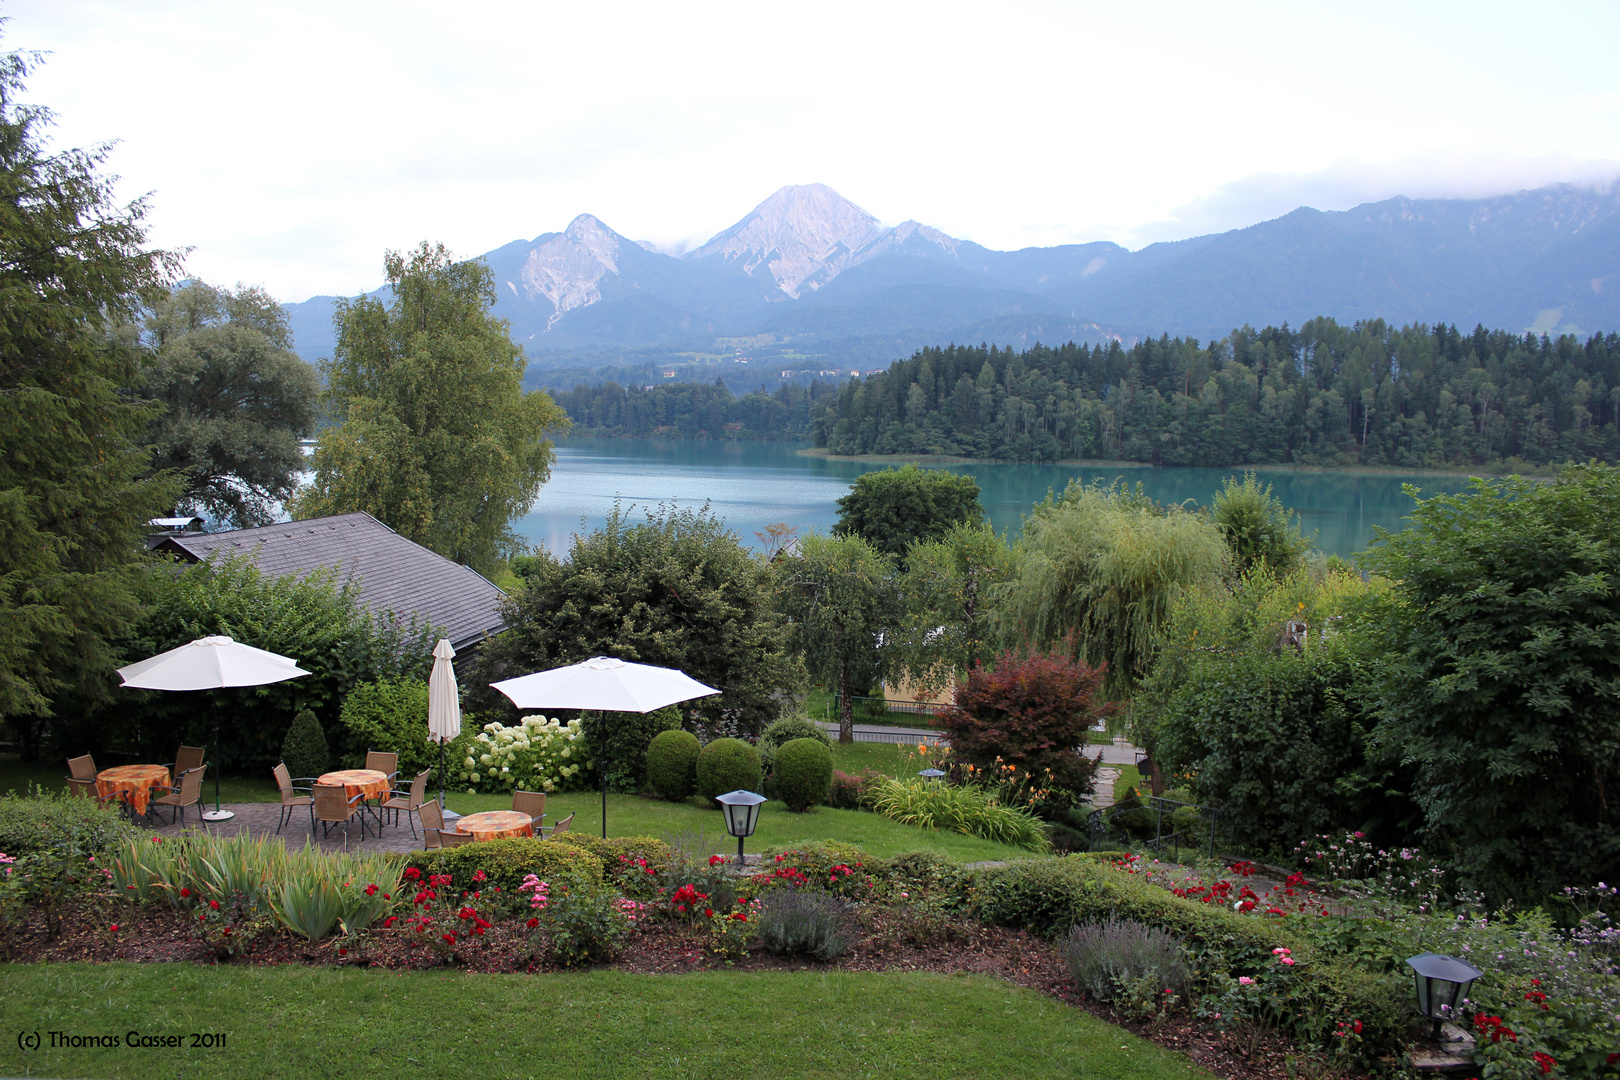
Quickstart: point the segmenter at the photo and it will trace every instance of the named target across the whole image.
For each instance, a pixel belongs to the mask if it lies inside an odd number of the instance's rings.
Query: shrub
[[[1164,930],[1127,919],[1109,919],[1076,925],[1070,931],[1065,951],[1067,966],[1080,988],[1098,1001],[1111,1001],[1131,983],[1146,978],[1151,979],[1158,991],[1169,990],[1181,995],[1186,989],[1188,974],[1181,943]]]
[[[570,832],[546,842],[580,849],[597,857],[603,864],[604,881],[624,893],[649,896],[654,892],[658,877],[669,872],[677,861],[675,853],[666,841],[648,836],[603,838],[587,834]]]
[[[328,770],[331,756],[326,737],[315,714],[309,709],[300,709],[294,716],[283,742],[281,750],[281,759],[293,777],[317,777]]]
[[[883,876],[890,886],[898,891],[957,893],[962,886],[966,873],[961,865],[947,857],[931,851],[914,851],[900,854],[889,860]]]
[[[407,781],[421,771],[438,767],[440,757],[439,744],[430,741],[427,722],[428,688],[427,683],[417,678],[401,677],[359,684],[345,698],[340,714],[340,722],[347,750],[342,759],[343,768],[362,768],[367,749],[397,752],[400,780]],[[445,760],[450,767],[464,756],[472,735],[465,728],[462,734],[445,748]],[[293,775],[319,775],[297,772]]]
[[[806,955],[821,961],[831,960],[846,953],[849,943],[848,931],[849,909],[844,901],[817,891],[778,890],[768,894],[761,902],[755,921],[758,940],[767,950],[783,955]]]
[[[802,871],[813,881],[823,881],[828,878],[833,867],[842,865],[862,870],[869,875],[880,876],[887,871],[887,861],[869,855],[857,846],[840,841],[828,840],[807,842],[778,848],[767,848],[761,854],[761,865],[777,864],[794,866]]]
[[[790,741],[780,747],[776,755],[775,778],[779,797],[793,812],[800,813],[825,800],[829,790],[833,771],[832,752],[824,741],[805,738]]]
[[[608,790],[618,793],[637,794],[644,789],[648,780],[647,754],[650,744],[660,733],[681,728],[680,713],[672,706],[645,713],[587,713],[582,716],[584,736],[593,756],[606,764]],[[606,748],[604,752],[603,734],[604,730],[606,734]]]
[[[35,787],[26,795],[8,794],[0,798],[0,852],[15,858],[54,850],[61,846],[80,856],[101,855],[140,835],[142,831],[126,820],[116,804],[100,805],[93,799],[80,798]]]
[[[671,729],[656,735],[647,748],[647,778],[655,792],[662,798],[672,802],[680,802],[689,798],[697,788],[697,764],[701,748],[696,736],[683,730]]]
[[[832,775],[826,805],[834,808],[855,810],[870,809],[870,789],[880,774],[869,770],[858,774],[850,774],[835,769]]]
[[[586,886],[599,886],[603,878],[603,859],[582,848],[535,838],[510,838],[408,854],[406,869],[418,869],[423,877],[439,874],[450,874],[456,889],[472,888],[476,872],[483,871],[488,886],[499,886],[504,892],[515,893],[527,875],[533,874],[541,878],[564,877],[575,879]]]
[[[1095,701],[1105,673],[1055,653],[1021,658],[1006,652],[991,671],[976,667],[955,690],[953,705],[940,714],[940,724],[949,734],[953,757],[980,770],[992,770],[1009,765],[1033,777],[1042,777],[1041,785],[1081,795],[1089,792],[1100,760],[1083,754],[1090,730],[1109,709]]]
[[[736,738],[721,738],[702,748],[697,762],[697,779],[698,793],[706,800],[713,800],[715,796],[735,790],[759,791],[762,775],[758,754],[752,746]]]
[[[832,745],[830,737],[820,725],[806,717],[796,716],[779,719],[768,726],[761,735],[757,745],[763,767],[767,772],[774,769],[775,755],[778,749],[790,742],[800,739],[815,739],[830,750]]]
[[[540,917],[546,929],[552,961],[570,967],[611,960],[619,953],[621,939],[629,932],[630,923],[622,902],[609,891],[598,887],[574,884],[553,887]],[[464,845],[470,847],[486,845]]]
[[[533,714],[510,728],[498,722],[486,723],[464,748],[458,768],[469,790],[503,791],[517,788],[550,792],[584,789],[589,785],[587,771],[594,767],[579,719],[565,724]]]
[[[896,780],[884,777],[877,782],[873,796],[873,808],[880,814],[906,824],[970,835],[1038,852],[1050,851],[1051,843],[1040,821],[1022,808],[1003,805],[990,793],[974,785],[953,785],[921,779]]]

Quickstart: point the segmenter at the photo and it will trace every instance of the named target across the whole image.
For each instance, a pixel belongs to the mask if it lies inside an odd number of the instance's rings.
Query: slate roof
[[[250,555],[261,572],[275,577],[306,573],[322,567],[337,567],[339,584],[356,580],[362,604],[373,613],[392,611],[404,619],[412,614],[443,630],[457,652],[506,627],[498,607],[507,594],[479,574],[405,538],[364,512],[353,513],[209,534],[167,536],[156,548],[196,562],[217,554],[224,556]]]

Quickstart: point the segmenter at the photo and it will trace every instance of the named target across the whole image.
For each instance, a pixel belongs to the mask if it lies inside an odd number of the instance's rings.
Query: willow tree
[[[947,688],[976,667],[993,662],[998,650],[992,603],[994,592],[1012,579],[1014,559],[1005,539],[986,523],[959,522],[938,539],[919,541],[911,545],[899,584],[904,616],[885,641],[891,669],[904,675],[917,693],[928,696]]]
[[[24,759],[37,758],[44,723],[64,691],[77,691],[81,703],[106,695],[115,658],[108,642],[128,626],[138,609],[133,579],[146,521],[172,504],[179,484],[166,475],[144,476],[148,456],[140,441],[153,408],[121,392],[135,371],[133,348],[113,331],[136,315],[143,297],[159,291],[179,266],[174,254],[145,248],[144,204],[117,205],[111,178],[100,174],[106,148],[46,153],[42,131],[51,121],[47,110],[17,103],[33,58],[13,53],[0,56],[0,718],[8,722]]]
[[[480,261],[454,262],[443,247],[424,244],[407,255],[389,251],[384,262],[392,302],[366,296],[337,303],[335,356],[321,365],[328,382],[324,403],[336,423],[322,435],[312,459],[314,480],[292,503],[297,518],[364,510],[410,539],[487,574],[526,546],[511,528],[514,519],[526,513],[550,473],[555,454],[546,433],[568,427],[567,417],[544,391],[523,392],[524,352],[509,336],[508,323],[489,314],[496,295],[491,270]]]
[[[1004,640],[1045,650],[1061,646],[1091,666],[1108,664],[1108,691],[1126,694],[1150,665],[1159,631],[1185,593],[1219,579],[1228,556],[1219,530],[1204,516],[1174,507],[1163,509],[1137,489],[1074,482],[1059,496],[1050,496],[1033,509],[1014,548],[1019,568],[1015,577],[997,590],[995,620]]]

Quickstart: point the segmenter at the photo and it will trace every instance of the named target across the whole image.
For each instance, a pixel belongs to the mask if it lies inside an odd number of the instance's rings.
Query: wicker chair
[[[471,834],[448,830],[441,831],[440,846],[448,848],[474,842],[476,838]]]
[[[364,768],[384,773],[392,784],[398,775],[398,753],[368,750],[366,757]]]
[[[176,759],[167,766],[170,770],[171,775],[178,776],[195,768],[202,767],[205,763],[206,752],[204,748],[181,745],[178,749]]]
[[[439,847],[444,824],[441,805],[436,800],[422,803],[418,808],[418,815],[421,819],[423,832],[423,850],[431,850]]]
[[[571,824],[574,819],[575,815],[571,813],[568,817],[562,820],[552,827],[544,827],[543,832],[551,838],[570,831]]]
[[[362,843],[366,835],[364,815],[364,793],[360,792],[351,798],[342,785],[329,785],[317,784],[312,789],[313,795],[312,820],[322,822],[322,837],[327,836],[332,825],[343,824],[346,838],[357,815],[362,826]]]
[[[311,829],[313,833],[313,799],[310,793],[316,778],[291,778],[285,763],[280,763],[272,769],[280,792],[281,809],[277,831],[278,835],[297,807],[311,807]],[[300,780],[305,782],[302,786],[297,786]],[[294,794],[297,792],[306,792],[302,795]]]
[[[169,806],[171,810],[171,819],[170,824],[174,824],[177,816],[180,823],[184,824],[184,815],[186,806],[198,806],[201,801],[201,790],[206,766],[199,766],[180,775],[178,783],[166,789],[168,794],[150,799],[149,811],[158,806]]]
[[[540,828],[544,816],[544,809],[547,797],[546,793],[515,790],[512,799],[512,810],[529,815],[535,828]]]
[[[96,779],[97,771],[91,754],[75,758],[67,759],[69,774],[66,780],[69,793],[74,796],[96,799],[103,802],[96,790]]]
[[[380,810],[394,810],[394,822],[397,826],[398,812],[404,809],[414,839],[416,835],[415,825],[413,817],[425,803],[426,784],[433,770],[425,770],[417,775],[408,791],[395,790],[390,792],[388,797],[381,805]]]

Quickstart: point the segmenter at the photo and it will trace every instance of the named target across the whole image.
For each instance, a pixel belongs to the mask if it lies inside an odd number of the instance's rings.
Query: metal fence
[[[1217,827],[1222,815],[1220,807],[1195,804],[1163,796],[1148,796],[1143,798],[1141,807],[1118,804],[1090,813],[1087,820],[1093,849],[1100,840],[1113,836],[1125,836],[1125,829],[1116,821],[1119,814],[1143,810],[1154,817],[1154,838],[1146,844],[1162,855],[1168,846],[1172,852],[1172,861],[1179,859],[1180,847],[1187,847],[1194,851],[1203,846],[1209,858],[1214,856]]]

